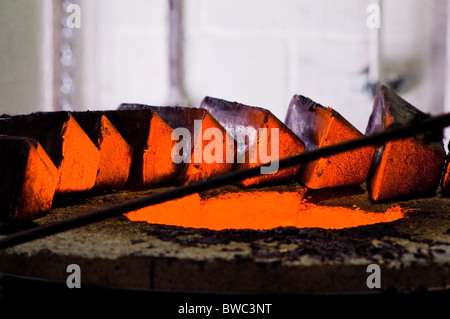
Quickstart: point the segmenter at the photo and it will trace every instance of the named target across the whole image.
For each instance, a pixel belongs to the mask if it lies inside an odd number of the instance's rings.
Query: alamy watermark
[[[279,159],[279,128],[270,128],[270,136],[267,128],[261,128],[257,131],[248,127],[242,128],[228,128],[225,136],[219,128],[215,127],[206,128],[203,133],[202,124],[202,120],[194,120],[194,145],[192,153],[191,136],[191,132],[186,128],[180,127],[173,130],[171,136],[172,140],[180,141],[172,148],[172,160],[176,163],[225,163],[234,163],[235,160],[239,163],[246,163],[246,152],[243,151],[248,148],[248,159],[249,163],[257,163],[268,164],[267,166],[261,166],[261,174],[272,174],[278,171],[279,164],[277,160]],[[235,149],[234,144],[236,140],[237,146],[237,155],[235,159]],[[270,156],[269,153],[269,139],[270,141]],[[203,143],[207,143],[204,147],[203,148]],[[224,144],[225,146],[225,155],[224,152]]]
[[[79,5],[71,3],[66,6],[65,11],[69,14],[66,19],[66,24],[67,28],[72,29],[77,28],[77,29],[81,28],[81,9]]]
[[[381,28],[381,9],[380,5],[376,4],[372,4],[368,5],[365,12],[369,13],[369,16],[367,17],[366,24],[369,29],[377,29]]]
[[[369,264],[366,269],[367,274],[368,273],[372,273],[367,277],[366,282],[366,284],[369,289],[377,288],[381,288],[381,269],[379,265],[377,264]]]
[[[81,269],[79,265],[77,264],[71,264],[67,266],[66,271],[66,272],[71,274],[66,278],[66,284],[68,288],[72,289],[73,288],[81,288]]]

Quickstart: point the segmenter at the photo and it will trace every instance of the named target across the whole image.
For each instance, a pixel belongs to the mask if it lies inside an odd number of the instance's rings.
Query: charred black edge
[[[85,112],[81,111],[76,112],[70,112],[75,119],[89,137],[94,144],[99,148],[99,142],[101,126],[101,119],[103,115],[103,111],[87,111]]]
[[[25,171],[25,169],[15,169],[15,167],[25,167],[31,147],[37,147],[38,143],[36,140],[29,138],[12,136],[0,135],[0,151],[3,145],[15,154],[14,159],[13,167],[4,168],[13,172],[13,180],[11,181],[13,188],[9,194],[2,194],[0,195],[9,197],[9,203],[7,211],[0,211],[0,227],[10,224],[14,224],[18,222],[18,218],[16,208],[18,204],[20,194],[22,193],[22,189]]]
[[[381,85],[377,90],[374,100],[372,113],[371,113],[366,131],[368,135],[381,131],[385,129],[385,125],[386,116],[388,113],[393,117],[394,121],[391,125],[401,125],[410,122],[419,122],[430,116],[430,115],[421,111],[398,95],[396,92],[383,85]],[[403,113],[406,113],[406,118]]]
[[[133,156],[129,179],[123,188],[130,190],[141,190],[147,187],[142,182],[140,171],[142,170],[142,154],[147,144],[148,134],[150,130],[150,123],[155,112],[144,105],[136,104],[131,105],[125,104],[126,108],[119,107],[119,110],[88,111],[70,112],[75,119],[97,147],[99,147],[99,142],[102,116],[106,117],[116,129],[122,137],[134,150],[139,150],[133,152]],[[154,185],[155,187],[159,186],[163,186],[169,183],[169,180]],[[140,129],[135,129],[134,125],[138,125]]]
[[[131,189],[135,190],[143,188],[142,173],[143,161],[142,154],[146,147],[150,130],[151,121],[155,113],[153,110],[137,108],[133,110],[119,110],[121,111],[111,110],[103,111],[103,113],[122,136],[133,150],[132,164],[130,170],[129,178],[125,186],[126,189]]]
[[[293,96],[291,100],[290,105],[297,105],[301,104],[302,105],[309,111],[313,111],[317,108],[319,108],[324,110],[328,109],[325,106],[315,101],[308,97],[301,95],[297,95],[297,94]],[[333,117],[340,118],[338,119],[347,123],[352,127],[354,127],[354,125],[352,124],[339,113],[339,112],[332,108],[330,108],[331,110],[331,117]],[[285,122],[285,124],[289,117],[289,111],[288,113]],[[290,107],[288,111],[291,109]]]
[[[385,86],[380,86],[377,90],[374,98],[372,110],[369,119],[365,134],[370,135],[383,130],[386,115],[385,112],[386,107],[384,104],[385,101],[384,96],[386,88]],[[366,178],[366,183],[370,194],[372,192],[370,180],[372,179],[379,165],[384,152],[384,145],[380,145],[380,146],[376,148],[369,171]]]
[[[290,116],[291,105],[303,105],[307,111],[313,111],[317,108],[325,110],[328,109],[328,108],[321,104],[315,101],[308,97],[301,95],[297,95],[297,94],[292,97],[288,111],[287,115],[286,116],[285,122],[286,124]],[[352,124],[336,110],[330,107],[331,113],[331,117],[335,117],[342,121],[346,123],[357,131],[358,131],[354,126],[353,124]]]
[[[449,141],[448,150],[449,148],[449,152],[446,157],[446,158],[441,174],[440,182],[440,186],[443,187],[444,185],[444,179],[447,172],[450,168],[450,143]],[[441,195],[445,197],[450,197],[450,194],[443,191],[441,191]]]
[[[223,110],[233,112],[238,112],[243,109],[249,109],[261,112],[263,112],[264,116],[263,123],[266,124],[269,119],[270,114],[275,117],[272,112],[264,108],[244,104],[234,101],[230,101],[218,98],[211,97],[206,95],[200,103],[200,109],[204,109],[210,113],[209,109],[214,108],[220,108]],[[287,127],[284,123],[280,121],[280,124],[285,126],[288,131],[291,131],[291,129]],[[216,120],[222,125],[218,119]],[[296,135],[292,132],[293,136]]]
[[[122,103],[118,106],[117,110],[121,111],[122,110],[144,110],[149,108],[150,106],[145,104],[133,103]]]
[[[67,111],[58,111],[56,112],[36,112],[24,115],[16,115],[2,118],[0,122],[0,134],[15,136],[22,136],[37,140],[47,153],[57,168],[63,159],[62,154],[62,140],[61,136],[64,132],[64,123],[70,119],[71,113]],[[52,131],[52,135],[48,133]],[[58,134],[58,138],[54,137]]]
[[[154,106],[143,104],[121,103],[117,109],[117,110],[121,111],[138,110],[150,110],[156,113],[165,122],[174,129],[178,127],[184,127],[193,126],[193,122],[191,126],[185,121],[186,117],[181,115],[176,118],[176,121],[174,121],[168,116],[178,112],[189,112],[189,110],[195,110],[202,113],[202,119],[206,116],[207,111],[203,109],[191,107],[175,106]]]
[[[296,104],[300,103],[305,106],[307,107],[308,111],[312,111],[316,108],[319,108],[326,109],[326,107],[314,101],[308,97],[301,95],[294,95],[291,103],[295,103]]]
[[[256,106],[252,106],[244,104],[234,101],[230,101],[223,99],[213,97],[209,96],[205,96],[200,104],[200,108],[203,108],[203,105],[207,105],[210,107],[219,107],[226,110],[231,111],[238,110],[244,108],[251,108],[255,110],[266,112],[271,112],[266,109]]]
[[[308,151],[314,149],[318,147],[317,142],[315,139],[314,134],[315,128],[310,125],[309,123],[314,121],[316,115],[314,111],[317,108],[325,110],[327,108],[309,98],[302,95],[294,95],[291,99],[286,116],[284,123],[286,127],[290,130],[299,138],[303,141],[305,145],[305,149]],[[295,118],[297,116],[293,113],[301,114],[301,121],[302,122],[298,123]],[[334,117],[336,113],[333,109],[332,116]],[[299,129],[299,127],[303,127],[303,129]],[[306,123],[306,125],[302,124]]]
[[[201,102],[199,108],[204,109],[210,113],[209,109],[214,108],[219,108],[226,111],[233,112],[238,112],[243,109],[249,109],[257,111],[263,112],[264,116],[263,122],[266,123],[269,119],[270,114],[275,117],[272,112],[267,109],[261,107],[248,105],[244,104],[234,101],[230,101],[218,98],[207,96],[205,96]],[[291,131],[284,123],[280,121],[281,124],[285,126],[287,130]],[[219,123],[221,122],[216,119]],[[294,137],[296,135],[293,133]]]
[[[232,172],[197,182],[150,195],[123,203],[95,210],[88,213],[45,225],[11,234],[0,239],[0,249],[14,246],[23,243],[94,223],[107,219],[121,215],[128,212],[185,196],[233,183],[244,179],[260,175],[261,165],[250,169],[232,171]],[[381,145],[389,141],[412,136],[424,132],[442,130],[443,127],[450,125],[450,113],[427,118],[420,123],[410,123],[398,128],[389,128],[382,132],[317,149],[277,161],[280,169],[314,160],[323,157],[354,149],[371,145]]]

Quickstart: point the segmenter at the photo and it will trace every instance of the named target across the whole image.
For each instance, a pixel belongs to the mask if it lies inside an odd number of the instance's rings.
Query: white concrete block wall
[[[431,104],[432,87],[440,84],[433,82],[433,78],[427,78],[427,71],[431,69],[431,45],[432,41],[431,24],[431,3],[428,1],[409,0],[401,3],[398,1],[386,1],[383,10],[384,14],[383,29],[384,72],[388,77],[393,78],[400,76],[404,77],[406,81],[402,96],[419,108],[431,111],[436,107]]]
[[[333,106],[361,128],[365,129],[365,120],[370,112],[371,102],[370,96],[362,90],[365,78],[361,73],[368,64],[366,13],[367,1],[310,1],[234,0],[230,1],[208,0],[197,0],[186,3],[186,87],[194,106],[206,94],[268,108],[277,116],[283,120],[292,94],[304,94],[326,105]],[[355,113],[355,104],[359,109]]]
[[[16,114],[27,113],[38,110],[50,110],[52,101],[51,91],[52,79],[51,75],[52,69],[50,64],[52,60],[51,53],[51,36],[47,19],[46,10],[52,8],[49,0],[18,0],[14,1],[0,1],[0,113]]]
[[[366,7],[374,1],[324,0],[317,1],[297,0],[288,1],[258,0],[192,0],[186,3],[186,88],[194,105],[206,94],[212,95],[268,108],[283,120],[292,94],[302,94],[310,97],[320,103],[335,108],[359,129],[364,132],[372,105],[372,98],[363,88],[366,81],[365,69],[369,66],[369,30],[366,24],[367,16]],[[383,22],[384,74],[390,79],[405,77],[404,90],[400,92],[406,99],[426,111],[441,112],[443,106],[432,103],[436,88],[443,89],[439,83],[433,83],[433,76],[429,74],[431,63],[431,3],[418,0],[410,0],[403,2],[385,0]]]
[[[81,30],[85,33],[85,38],[89,36],[89,32],[96,31],[96,50],[90,53],[96,57],[95,69],[98,73],[90,75],[96,77],[95,90],[98,94],[95,105],[90,105],[90,100],[86,98],[82,108],[96,108],[109,109],[117,107],[120,103],[129,101],[134,102],[156,104],[163,104],[168,94],[167,21],[167,1],[161,0],[148,1],[144,0],[131,0],[126,2],[117,0],[102,0],[92,4],[85,3],[87,7],[92,5],[97,12],[95,30]],[[87,54],[87,59],[91,58]]]
[[[286,94],[288,71],[286,65],[286,44],[280,39],[234,37],[217,37],[209,35],[198,36],[187,37],[186,44],[186,67],[185,76],[186,90],[192,105],[197,106],[205,95],[228,99],[272,109],[280,108],[285,102],[283,98]]]
[[[283,121],[292,94],[304,94],[324,105],[333,107],[364,132],[372,105],[372,97],[363,89],[366,79],[364,71],[369,65],[369,30],[366,25],[368,14],[365,9],[373,0],[184,0],[184,86],[191,105],[197,106],[205,95],[209,95],[267,108]],[[77,93],[79,102],[76,109],[110,109],[122,102],[137,102],[163,106],[168,100],[168,0],[79,0],[82,17],[82,26],[79,32]],[[443,98],[437,99],[446,88],[445,79],[435,77],[437,47],[446,41],[446,36],[436,37],[436,11],[446,0],[427,1],[421,0],[384,0],[384,13],[382,22],[384,74],[390,78],[405,77],[405,85],[399,93],[424,111],[438,113],[444,110]],[[19,0],[0,2],[0,107],[9,112],[40,110],[48,107],[45,90],[48,81],[40,81],[45,75],[43,65],[49,61],[45,56],[42,26],[46,0]]]

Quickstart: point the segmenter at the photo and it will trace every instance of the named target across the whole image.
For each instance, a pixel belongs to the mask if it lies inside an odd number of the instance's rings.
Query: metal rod
[[[222,186],[252,177],[257,176],[261,174],[260,166],[248,169],[232,171],[232,172],[190,184],[174,188],[123,203],[114,205],[63,220],[26,230],[7,235],[0,239],[0,249],[2,249],[51,235],[97,222],[148,206],[153,205],[185,196]],[[420,122],[411,123],[395,128],[389,128],[382,132],[325,147],[280,160],[278,162],[280,169],[307,162],[339,153],[366,146],[375,145],[381,145],[389,141],[402,138],[410,137],[420,133],[442,133],[442,128],[450,125],[450,112],[439,116],[430,117]]]

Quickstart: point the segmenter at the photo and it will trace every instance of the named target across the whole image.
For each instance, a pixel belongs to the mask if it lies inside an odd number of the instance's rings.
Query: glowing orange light
[[[197,194],[191,195],[180,199],[143,208],[126,214],[131,221],[144,221],[149,223],[170,225],[186,227],[205,228],[214,230],[233,229],[268,229],[283,226],[292,226],[300,228],[311,227],[330,229],[339,229],[385,222],[390,222],[404,217],[407,210],[397,205],[392,206],[384,212],[373,212],[342,207],[322,206],[302,201],[303,194],[296,192],[261,191],[253,191],[249,192],[224,192],[214,196],[203,198]]]

